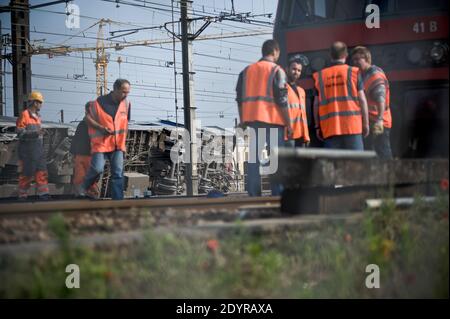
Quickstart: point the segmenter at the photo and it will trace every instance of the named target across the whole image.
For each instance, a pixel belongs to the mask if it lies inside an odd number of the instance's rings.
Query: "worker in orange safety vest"
[[[390,107],[390,91],[389,82],[383,70],[377,66],[372,65],[372,59],[370,51],[366,47],[358,46],[353,49],[352,54],[352,63],[359,68],[361,74],[368,105],[370,131],[370,135],[365,140],[365,148],[369,150],[375,150],[379,157],[385,159],[392,159],[392,154],[390,140],[390,133],[392,126],[392,119]]]
[[[82,197],[90,195],[86,191],[103,172],[106,159],[109,159],[111,170],[111,195],[112,199],[119,200],[123,199],[123,177],[124,155],[126,151],[126,139],[128,128],[128,123],[130,116],[130,104],[126,99],[130,91],[130,82],[125,79],[118,79],[114,82],[113,91],[106,95],[101,96],[89,104],[89,108],[86,114],[92,156],[90,166],[84,180],[79,189],[78,195]]]
[[[289,112],[292,129],[292,138],[290,141],[295,147],[307,147],[310,141],[306,109],[306,101],[305,90],[298,85],[297,83],[300,78],[303,66],[300,57],[294,56],[289,61],[287,73],[288,79],[288,98]],[[287,131],[285,135],[285,140],[288,140]]]
[[[19,163],[19,200],[26,200],[31,183],[34,177],[37,188],[37,195],[40,200],[49,200],[48,176],[46,164],[46,157],[43,144],[43,136],[45,131],[41,126],[41,117],[39,113],[44,101],[43,95],[37,91],[32,91],[28,98],[28,107],[20,115],[16,122],[16,129],[19,139],[18,153]]]
[[[367,137],[369,130],[368,114],[367,103],[361,78],[357,68],[347,65],[346,62],[348,55],[347,47],[345,43],[338,41],[333,44],[330,50],[330,54],[332,61],[330,66],[319,71],[313,74],[314,83],[316,91],[313,108],[314,112],[314,119],[317,138],[323,142],[325,148],[345,149],[356,150],[364,150],[363,137]]]
[[[280,49],[276,40],[268,40],[263,43],[262,50],[262,57],[259,61],[248,66],[239,75],[236,90],[239,115],[240,115],[240,125],[252,129],[255,134],[254,139],[250,141],[250,159],[248,164],[247,185],[247,189],[250,196],[261,196],[260,154],[273,154],[272,152],[275,147],[285,146],[284,133],[286,129],[289,139],[292,135],[292,126],[290,122],[288,109],[287,86],[287,78],[283,69],[277,64],[280,54]],[[272,195],[280,195],[283,187],[279,184],[271,181],[271,189]],[[276,145],[273,145],[271,135],[276,133]]]

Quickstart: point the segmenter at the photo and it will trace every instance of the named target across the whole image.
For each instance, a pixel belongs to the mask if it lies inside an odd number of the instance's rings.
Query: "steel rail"
[[[215,208],[227,208],[244,206],[253,206],[257,205],[262,207],[267,206],[269,207],[280,203],[280,196],[268,196],[266,197],[233,197],[211,198],[198,197],[182,198],[163,198],[141,199],[127,199],[119,201],[111,200],[78,200],[56,201],[38,202],[16,203],[8,203],[0,204],[0,217],[13,214],[25,214],[48,213],[77,211],[87,211],[107,209],[151,208],[188,208],[192,209]]]

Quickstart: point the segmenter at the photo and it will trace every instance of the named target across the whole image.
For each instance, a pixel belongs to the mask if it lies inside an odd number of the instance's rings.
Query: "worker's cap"
[[[40,102],[43,103],[44,101],[43,94],[38,91],[32,91],[29,96],[28,99],[28,101],[35,101],[35,100]]]
[[[300,54],[296,54],[292,56],[288,59],[288,65],[289,65],[294,62],[301,64],[303,65],[301,66],[308,66],[309,64],[309,59],[304,55]]]

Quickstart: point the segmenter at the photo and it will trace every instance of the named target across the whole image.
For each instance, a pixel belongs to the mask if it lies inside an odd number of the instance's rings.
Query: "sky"
[[[172,21],[171,0],[120,0],[118,5],[115,0],[73,0],[80,9],[80,28],[66,28],[65,3],[32,10],[30,14],[30,36],[32,45],[46,47],[69,45],[73,47],[95,47],[98,26],[90,27],[102,18],[113,20],[104,29],[105,38],[111,37],[111,31],[150,27],[156,27],[105,41],[105,45],[141,40],[172,39],[171,35],[159,26]],[[203,125],[215,125],[227,128],[234,127],[234,119],[238,116],[235,98],[235,86],[239,72],[249,64],[258,60],[261,55],[261,44],[272,37],[273,25],[267,24],[258,25],[231,21],[213,22],[201,35],[220,34],[259,30],[268,34],[247,37],[194,41],[193,46],[195,101],[197,116]],[[128,79],[132,84],[129,99],[132,105],[131,121],[152,121],[160,119],[175,120],[175,91],[174,70],[171,64],[174,60],[172,43],[129,47],[121,50],[109,49],[110,58],[108,66],[108,89],[112,89],[113,81],[119,77]],[[65,122],[80,120],[83,116],[85,103],[96,98],[94,52],[77,52],[64,56],[32,55],[32,90],[41,90],[46,100],[41,112],[43,120],[58,121],[63,108]],[[277,0],[193,0],[194,16],[218,15],[222,12],[231,12],[233,1],[235,13],[272,14],[271,18],[261,16],[254,19],[273,23],[276,12]],[[177,70],[178,121],[183,123],[183,109],[181,47],[179,41],[176,45],[175,63]],[[7,62],[4,95],[6,102],[6,115],[13,116],[12,66]],[[10,13],[0,13],[3,33],[10,33]],[[179,20],[179,4],[175,0],[174,21]],[[30,0],[31,5],[46,3],[51,0]],[[198,30],[204,23],[200,20],[193,24],[194,30]],[[0,0],[0,5],[8,5],[9,1]],[[174,32],[179,32],[177,23]],[[118,63],[119,56],[122,62]]]

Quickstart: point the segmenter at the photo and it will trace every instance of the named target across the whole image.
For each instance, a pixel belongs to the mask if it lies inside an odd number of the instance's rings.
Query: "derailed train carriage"
[[[130,124],[126,142],[127,150],[124,162],[124,172],[125,182],[124,187],[125,197],[136,197],[172,195],[185,195],[184,164],[182,160],[175,163],[171,160],[170,153],[177,141],[175,131],[177,126],[171,121],[158,121],[148,123]],[[47,167],[49,175],[49,186],[51,195],[71,196],[73,191],[71,183],[73,172],[73,162],[70,147],[77,123],[64,124],[43,121],[42,127],[46,130],[44,137],[44,148],[47,158]],[[17,153],[18,139],[15,130],[16,117],[0,117],[0,198],[9,198],[17,196],[18,182],[18,162]],[[199,177],[199,194],[206,193],[212,190],[218,190],[225,193],[243,190],[243,167],[242,156],[233,156],[232,164],[227,164],[220,160],[215,162],[205,163],[201,161],[196,165]],[[205,128],[198,131],[198,140],[208,140],[212,135],[224,140],[226,135],[230,136],[231,132],[220,129]],[[104,174],[99,182],[101,198],[109,197],[109,171],[107,166]],[[34,196],[36,191],[33,185],[29,191],[29,196]],[[219,153],[219,157],[226,155],[223,148]],[[233,142],[233,151],[235,155],[237,151]],[[181,133],[182,126],[178,126]],[[202,149],[206,145],[203,141]]]

